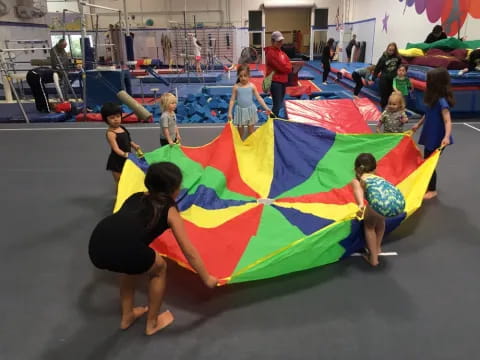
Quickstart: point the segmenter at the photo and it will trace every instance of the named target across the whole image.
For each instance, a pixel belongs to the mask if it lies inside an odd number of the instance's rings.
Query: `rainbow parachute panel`
[[[280,120],[270,120],[243,142],[233,125],[228,123],[218,137],[208,144],[200,147],[166,146],[146,154],[144,159],[129,158],[126,162],[120,182],[115,211],[133,193],[146,190],[143,183],[148,164],[163,161],[173,162],[181,168],[184,176],[181,192],[177,200],[190,239],[199,251],[209,272],[222,280],[220,285],[268,278],[315,267],[338,261],[364,246],[362,224],[355,217],[357,209],[350,183],[354,176],[353,169],[354,160],[359,153],[370,152],[377,158],[377,173],[399,187],[406,199],[405,213],[395,218],[387,219],[387,232],[391,231],[420,206],[429,180],[438,160],[439,151],[424,161],[410,136],[402,134],[381,135],[377,134],[339,134],[318,126]],[[170,229],[152,243],[152,248],[191,270]]]

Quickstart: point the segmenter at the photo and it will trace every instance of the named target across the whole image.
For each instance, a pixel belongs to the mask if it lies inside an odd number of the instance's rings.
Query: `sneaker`
[[[328,85],[328,83],[326,82],[321,83],[324,85]]]

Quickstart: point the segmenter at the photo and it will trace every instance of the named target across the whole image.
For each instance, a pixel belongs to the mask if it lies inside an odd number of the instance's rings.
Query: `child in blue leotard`
[[[244,132],[244,127],[247,126],[248,130],[248,135],[252,134],[254,130],[254,126],[258,121],[257,108],[253,101],[253,95],[269,115],[271,112],[259,94],[256,86],[249,82],[250,74],[250,70],[248,64],[242,64],[237,68],[238,79],[232,90],[232,94],[229,105],[228,112],[228,118],[231,122],[233,117],[233,124],[237,126],[241,138],[243,138]],[[236,104],[232,118],[232,110],[236,102]]]
[[[397,216],[404,212],[405,204],[405,200],[401,192],[393,185],[386,180],[379,176],[375,175],[376,161],[372,154],[366,153],[362,153],[355,159],[355,173],[356,177],[352,181],[352,185],[355,199],[360,209],[358,215],[363,216],[364,224],[365,239],[368,252],[365,258],[372,266],[377,266],[379,262],[378,257],[381,251],[381,245],[385,230],[385,217],[392,217]],[[368,203],[365,206],[365,199]]]

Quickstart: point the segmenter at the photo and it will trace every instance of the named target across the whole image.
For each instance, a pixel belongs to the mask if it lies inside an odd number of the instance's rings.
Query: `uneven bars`
[[[79,11],[76,11],[68,9],[63,9],[62,13],[63,12],[68,12],[76,14],[80,14]],[[84,12],[84,15],[89,15],[94,16],[98,15],[95,13],[95,14]],[[59,13],[59,11],[56,12]]]
[[[0,49],[0,52],[10,52],[21,51],[25,51],[30,50],[28,51],[37,50],[49,50],[52,48],[48,48],[46,47],[44,48],[18,48]]]
[[[79,1],[80,5],[87,6],[94,8],[102,9],[111,11],[120,12],[122,11],[119,9],[112,8],[98,5],[92,4],[89,3],[84,1]]]
[[[68,12],[76,14],[80,14],[79,11],[76,11],[67,9],[63,9],[63,12]],[[99,14],[95,13],[95,14],[84,12],[84,16],[85,15],[95,16]]]
[[[48,42],[48,40],[6,40],[4,41],[11,42],[16,42],[20,43],[24,42],[31,43],[37,43]]]

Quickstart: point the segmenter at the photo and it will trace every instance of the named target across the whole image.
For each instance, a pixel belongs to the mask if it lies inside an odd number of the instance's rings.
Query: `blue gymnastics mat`
[[[140,80],[144,83],[157,83],[162,82],[165,80],[170,83],[215,83],[222,78],[222,74],[215,73],[211,73],[204,75],[200,75],[191,73],[189,74],[170,74],[161,76],[164,80],[161,80],[152,76],[150,77],[145,77]]]

